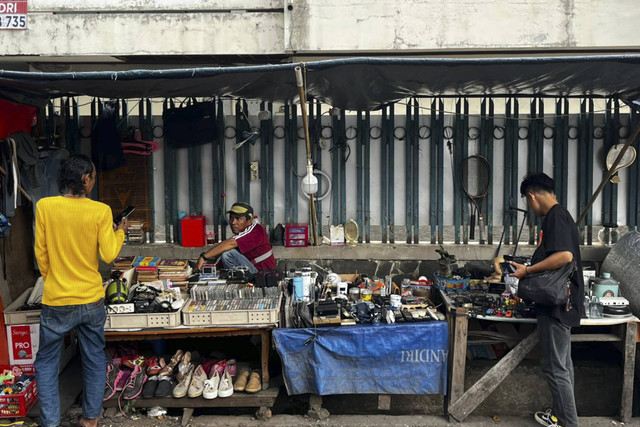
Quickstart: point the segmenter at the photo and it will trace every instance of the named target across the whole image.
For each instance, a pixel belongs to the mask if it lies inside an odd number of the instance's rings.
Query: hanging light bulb
[[[304,193],[308,195],[315,194],[318,190],[318,181],[317,177],[313,174],[313,164],[308,163],[306,167],[307,169],[307,174],[303,178],[301,184],[301,189]]]

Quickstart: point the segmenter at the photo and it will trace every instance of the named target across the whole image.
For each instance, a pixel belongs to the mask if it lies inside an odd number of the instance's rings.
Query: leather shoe
[[[246,386],[245,391],[245,392],[250,393],[255,393],[261,390],[262,389],[261,378],[261,371],[259,370],[253,370],[249,378],[249,380]]]

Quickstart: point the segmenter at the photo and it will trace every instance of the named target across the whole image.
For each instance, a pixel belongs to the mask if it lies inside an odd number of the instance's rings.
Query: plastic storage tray
[[[457,279],[445,278],[438,275],[434,272],[434,281],[438,289],[448,291],[463,291],[468,289],[469,282],[469,278],[461,279]]]
[[[170,313],[132,313],[108,314],[105,325],[105,330],[118,329],[156,328],[162,328],[179,326],[181,323],[180,309],[178,311]]]
[[[29,324],[39,323],[41,310],[33,310],[17,311],[17,309],[23,306],[27,301],[34,287],[30,287],[22,293],[19,297],[6,307],[4,311],[4,321],[6,325]]]
[[[191,303],[191,299],[187,300],[182,309],[182,320],[184,325],[193,326],[211,326],[234,325],[257,324],[278,324],[281,301],[281,295],[276,309],[250,310],[232,310],[210,311],[188,311]]]
[[[19,418],[26,417],[26,414],[36,401],[38,396],[36,382],[34,379],[22,393],[13,395],[0,395],[0,418]]]

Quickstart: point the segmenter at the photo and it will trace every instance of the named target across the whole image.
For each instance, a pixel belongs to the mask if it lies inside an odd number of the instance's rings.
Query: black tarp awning
[[[299,65],[305,69],[308,95],[342,109],[373,109],[379,105],[413,96],[577,96],[616,97],[628,103],[640,99],[640,55],[596,55],[586,56],[494,58],[355,58],[272,65],[161,70],[136,70],[112,72],[77,72],[57,73],[0,71],[0,97],[31,105],[42,105],[46,100],[59,97],[84,95],[108,98],[143,98],[228,96],[269,101],[287,101],[297,97],[294,68]]]

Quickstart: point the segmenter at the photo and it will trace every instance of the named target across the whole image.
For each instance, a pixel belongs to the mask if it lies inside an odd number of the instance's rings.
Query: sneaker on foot
[[[231,376],[228,371],[224,371],[223,375],[220,380],[220,383],[218,389],[218,396],[222,398],[228,397],[232,395],[234,391],[233,386],[232,380]]]
[[[213,371],[213,376],[209,379],[205,381],[204,386],[204,390],[202,395],[204,399],[213,399],[217,397],[219,388],[220,378],[217,371]]]
[[[558,419],[552,413],[552,409],[548,409],[545,411],[540,411],[536,412],[534,416],[536,421],[540,424],[549,427],[562,427],[558,423]]]

